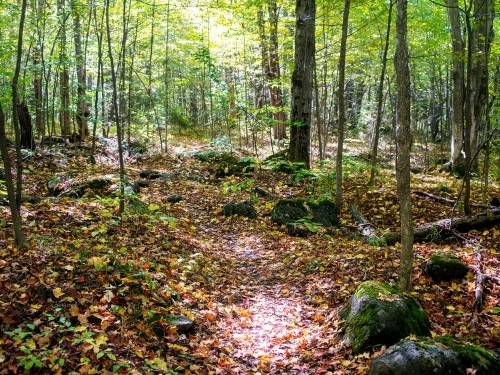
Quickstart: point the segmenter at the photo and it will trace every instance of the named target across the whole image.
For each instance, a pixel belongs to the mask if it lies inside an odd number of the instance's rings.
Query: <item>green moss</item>
[[[366,281],[360,285],[345,307],[338,313],[345,321],[342,331],[348,342],[352,347],[354,353],[359,353],[369,348],[382,345],[391,345],[410,334],[414,334],[418,336],[424,336],[429,334],[430,324],[425,312],[413,297],[404,295],[397,287],[374,281]]]
[[[427,274],[437,281],[454,279],[457,278],[463,278],[467,274],[468,270],[467,266],[463,263],[460,259],[448,254],[438,253],[433,255],[429,261],[426,266],[426,270]]]
[[[457,353],[461,362],[464,367],[469,368],[471,367],[476,369],[479,374],[496,374],[500,373],[500,360],[499,356],[481,347],[462,342],[458,339],[450,336],[447,336],[436,339],[436,340],[449,347]]]
[[[354,295],[359,298],[364,295],[367,295],[373,298],[378,298],[380,295],[389,297],[394,294],[400,295],[401,291],[396,287],[390,285],[386,283],[369,280],[362,283],[357,289]]]

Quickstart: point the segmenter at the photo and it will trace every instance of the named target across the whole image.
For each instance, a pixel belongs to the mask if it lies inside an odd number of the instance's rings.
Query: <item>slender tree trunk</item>
[[[461,155],[464,137],[464,125],[465,81],[465,47],[463,39],[460,17],[460,10],[458,6],[458,0],[446,0],[447,9],[451,30],[452,52],[452,107],[451,130],[451,166],[463,165],[463,159]]]
[[[467,70],[466,79],[465,102],[465,129],[464,140],[465,162],[465,169],[464,180],[465,184],[464,193],[464,213],[469,216],[472,212],[470,204],[471,190],[471,186],[472,150],[472,139],[474,115],[474,104],[475,92],[471,91],[474,89],[473,74],[473,67],[472,69],[473,59],[474,43],[472,31],[472,21],[471,17],[472,1],[469,6],[465,11],[465,24],[467,32],[467,39],[468,43],[467,54]]]
[[[473,17],[474,15],[473,44],[474,48],[473,63],[473,77],[472,77],[474,97],[474,104],[473,117],[471,132],[471,154],[475,155],[481,142],[480,137],[481,130],[485,130],[483,121],[486,116],[488,101],[489,73],[488,68],[491,46],[494,37],[493,28],[493,22],[495,14],[494,6],[495,0],[474,0]],[[477,171],[478,167],[478,157],[472,163],[471,170]],[[487,137],[488,132],[483,132]]]
[[[77,110],[76,117],[78,128],[78,133],[82,140],[83,140],[89,136],[88,122],[89,110],[89,105],[86,99],[87,84],[86,79],[86,62],[84,56],[82,45],[81,30],[81,25],[79,11],[75,0],[71,0],[73,21],[75,51],[78,87],[77,88]]]
[[[337,213],[341,212],[343,193],[343,178],[342,167],[343,149],[346,120],[346,109],[345,86],[345,67],[346,59],[347,39],[350,5],[350,0],[345,0],[343,16],[342,31],[338,69],[339,74],[338,91],[338,101],[339,105],[338,122],[338,136],[336,162],[336,205]]]
[[[119,113],[118,104],[117,80],[113,55],[112,49],[110,25],[109,14],[109,4],[110,0],[106,0],[105,12],[106,22],[106,28],[108,48],[108,53],[112,78],[113,94],[113,99],[114,119],[116,124],[118,145],[120,177],[120,186],[119,209],[118,214],[122,214],[124,210],[125,186],[125,169],[123,156],[122,135],[122,130]],[[126,0],[124,0],[124,10],[126,6]],[[123,40],[125,40],[125,29],[124,31]]]
[[[97,80],[95,92],[94,103],[94,124],[92,142],[91,157],[91,161],[95,163],[95,158],[94,156],[95,152],[96,136],[99,114],[99,92],[101,87],[101,83],[103,79],[103,53],[102,49],[103,35],[102,29],[104,14],[104,10],[102,13],[100,22],[98,21],[97,16],[97,11],[94,7],[95,28],[97,41],[97,47],[98,49],[97,54],[98,58],[97,73]],[[102,123],[104,120],[104,114],[100,116],[103,118]]]
[[[278,11],[277,2],[274,0],[270,0],[268,4],[269,26],[270,26],[269,39],[269,45],[268,66],[266,74],[267,76],[269,91],[269,101],[272,108],[273,118],[275,122],[273,129],[273,139],[280,140],[286,138],[286,115],[284,110],[283,95],[281,85],[281,75],[279,63],[278,46]]]
[[[397,86],[397,126],[396,131],[397,149],[396,172],[401,225],[401,249],[399,279],[399,285],[402,290],[407,291],[411,288],[413,253],[413,238],[414,234],[410,185],[410,176],[411,126],[411,120],[410,116],[411,110],[410,77],[407,38],[407,0],[397,0],[397,12],[396,25],[397,41],[395,57],[396,82]]]
[[[0,105],[0,151],[3,160],[5,184],[7,189],[7,194],[13,225],[15,243],[18,247],[23,249],[27,247],[27,242],[22,229],[22,221],[19,208],[17,206],[16,192],[15,190],[12,173],[12,166],[6,142],[5,121],[5,116],[1,104]]]
[[[45,134],[45,114],[43,106],[44,105],[43,92],[43,73],[44,69],[43,58],[43,37],[42,35],[43,31],[40,22],[43,16],[44,2],[45,1],[41,0],[36,4],[36,40],[34,44],[32,57],[34,69],[33,87],[35,110],[35,127],[39,137],[43,137]]]
[[[9,184],[7,181],[8,175],[12,176],[10,160],[6,145],[5,126],[5,117],[3,111],[0,106],[0,128],[1,148],[5,169],[6,181],[9,197],[9,203],[13,220],[15,240],[17,246],[21,249],[27,248],[27,242],[22,230],[22,223],[20,214],[22,190],[22,165],[21,142],[21,132],[19,124],[19,116],[18,111],[19,105],[18,84],[21,67],[23,40],[23,34],[25,22],[27,4],[27,0],[22,0],[19,28],[15,70],[12,81],[13,121],[15,133],[16,163],[17,174],[15,196],[14,195],[14,188],[11,176]]]
[[[169,104],[169,67],[170,51],[169,47],[170,25],[170,0],[167,0],[166,30],[165,51],[164,81],[165,91],[164,111],[165,123],[165,152],[169,151],[168,150],[168,132],[170,115],[169,114],[170,109]]]
[[[60,75],[59,79],[60,91],[60,122],[61,134],[68,136],[72,134],[71,124],[70,105],[69,71],[68,58],[66,51],[67,46],[66,33],[66,22],[67,16],[65,8],[65,0],[59,0],[58,7],[58,15],[60,19],[61,35],[59,44],[61,49],[60,56]]]
[[[375,125],[371,156],[371,168],[370,179],[368,185],[373,185],[375,180],[378,152],[378,148],[380,133],[380,128],[382,120],[384,98],[383,94],[387,63],[387,58],[390,38],[390,34],[392,19],[392,12],[394,4],[394,0],[390,0],[389,6],[388,17],[384,49],[382,59],[382,67],[377,90],[377,104]]]
[[[296,32],[295,36],[294,71],[292,77],[291,100],[291,134],[288,155],[289,160],[293,162],[303,162],[306,169],[310,168],[310,129],[312,110],[313,57],[315,53],[315,27],[316,5],[315,0],[296,0]]]

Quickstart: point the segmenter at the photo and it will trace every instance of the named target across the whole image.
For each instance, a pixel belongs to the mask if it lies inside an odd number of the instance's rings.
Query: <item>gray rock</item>
[[[391,347],[381,355],[375,359],[371,365],[369,375],[398,375],[402,374],[409,375],[434,374],[446,375],[465,374],[465,369],[461,369],[460,362],[457,354],[449,348],[439,344],[424,344],[410,340],[405,340]]]
[[[408,335],[425,336],[430,333],[430,325],[428,317],[419,304],[414,298],[403,293],[398,289],[387,284],[373,281],[366,281],[359,286],[347,304],[340,310],[340,315],[345,321],[342,327],[342,331],[345,342],[352,346],[353,354],[358,354],[377,346],[392,345]]]
[[[177,328],[177,332],[181,333],[189,331],[193,326],[194,325],[194,321],[193,320],[181,315],[174,315],[168,314],[164,317],[168,324]]]
[[[443,337],[432,339],[404,340],[391,347],[372,362],[369,375],[397,375],[402,374],[409,375],[432,374],[445,375],[466,374],[468,369],[472,369],[482,375],[495,375],[500,373],[500,360],[499,356],[480,347],[462,343],[457,339],[450,337]]]

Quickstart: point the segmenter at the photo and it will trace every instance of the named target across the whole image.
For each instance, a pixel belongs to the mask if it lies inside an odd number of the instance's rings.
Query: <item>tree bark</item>
[[[5,122],[5,116],[1,104],[0,105],[0,151],[2,156],[4,169],[4,176],[12,219],[15,243],[20,248],[27,248],[27,242],[24,234],[22,230],[22,221],[19,208],[18,207],[16,199],[16,193],[13,180],[12,171],[12,166],[6,143]]]
[[[296,0],[296,21],[295,50],[294,59],[295,63],[294,70],[292,77],[291,100],[291,132],[290,143],[288,153],[288,159],[293,162],[299,162],[303,163],[305,168],[310,169],[310,129],[312,113],[312,109],[313,59],[315,51],[315,19],[316,7],[315,0]]]
[[[106,0],[105,12],[108,49],[112,79],[113,93],[113,97],[114,119],[116,124],[117,134],[117,138],[119,157],[120,181],[119,214],[123,213],[124,209],[125,179],[125,169],[123,156],[122,135],[122,130],[119,113],[118,104],[118,99],[117,80],[113,55],[112,50],[111,36],[109,16],[109,4],[110,0]],[[123,40],[125,40],[125,29],[124,31]],[[126,6],[126,1],[124,1],[124,10]],[[124,41],[121,46],[124,47]]]
[[[88,122],[87,118],[90,116],[89,109],[90,105],[87,103],[86,96],[87,83],[86,80],[86,64],[82,47],[81,28],[80,17],[78,11],[79,11],[76,4],[76,0],[71,1],[72,10],[74,33],[75,55],[77,67],[77,80],[78,84],[77,89],[77,108],[76,119],[78,127],[78,133],[82,140],[89,136]]]
[[[278,11],[277,2],[274,0],[270,0],[268,4],[269,26],[270,26],[269,39],[269,46],[268,65],[266,73],[268,84],[270,105],[272,109],[272,114],[274,122],[273,131],[273,138],[277,140],[281,140],[286,138],[286,115],[284,110],[283,95],[281,87],[281,75],[279,63],[278,46]]]
[[[346,120],[346,109],[345,86],[345,72],[348,25],[350,6],[350,0],[345,0],[344,6],[342,28],[339,62],[338,67],[339,76],[338,87],[338,135],[336,161],[336,205],[337,213],[340,214],[342,205],[343,189],[343,182],[342,163],[344,139]]]
[[[396,133],[397,149],[396,172],[401,225],[401,249],[399,279],[398,278],[399,287],[404,291],[408,291],[411,286],[413,254],[413,243],[414,239],[413,226],[412,207],[410,189],[410,154],[411,148],[410,109],[411,105],[410,84],[409,59],[407,41],[407,0],[397,0],[397,14],[396,23],[397,41],[395,57],[396,82],[397,86],[397,122]]]
[[[464,114],[465,88],[464,84],[465,80],[465,48],[462,34],[462,30],[460,18],[460,10],[458,6],[458,0],[446,0],[447,10],[451,31],[452,53],[452,108],[451,131],[451,166],[453,167],[459,164],[463,164],[463,159],[461,155],[464,137]]]
[[[394,0],[390,0],[386,34],[382,62],[382,67],[377,90],[377,108],[373,139],[371,157],[371,166],[370,179],[368,185],[373,185],[375,180],[378,152],[378,147],[380,132],[380,128],[382,120],[383,100],[384,83],[385,79],[387,64],[387,58],[390,38],[390,34],[392,19],[392,12],[394,4]]]
[[[59,43],[61,51],[59,59],[60,69],[59,83],[60,91],[60,122],[61,134],[69,136],[72,132],[71,126],[70,105],[69,71],[68,62],[68,57],[66,53],[66,21],[65,0],[59,0],[58,7],[58,15],[60,18],[61,35]]]

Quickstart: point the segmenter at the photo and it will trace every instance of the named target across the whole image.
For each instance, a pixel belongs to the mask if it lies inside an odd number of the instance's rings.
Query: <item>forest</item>
[[[498,3],[490,0],[7,0],[0,2],[0,360],[0,374],[397,374],[500,374],[500,57]]]

